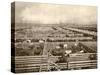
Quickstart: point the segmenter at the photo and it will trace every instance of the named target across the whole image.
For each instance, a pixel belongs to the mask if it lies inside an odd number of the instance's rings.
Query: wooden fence
[[[13,57],[11,58],[15,60],[11,62],[14,63],[15,67],[14,67],[11,68],[14,69],[15,68],[15,72],[17,73],[26,72],[39,72],[41,67],[42,70],[40,71],[49,71],[47,70],[48,62],[48,57],[46,56],[15,56],[17,57]],[[68,70],[75,69],[91,68],[96,68],[97,66],[97,60],[91,60],[87,57],[93,53],[85,53],[83,54],[71,54],[69,58],[67,59],[70,60],[66,63],[55,63],[57,64],[59,69],[61,70],[68,69]],[[50,61],[54,61],[53,62],[57,61],[59,57],[62,57],[60,56],[51,56],[50,59]],[[51,69],[57,67],[53,64],[49,64]]]

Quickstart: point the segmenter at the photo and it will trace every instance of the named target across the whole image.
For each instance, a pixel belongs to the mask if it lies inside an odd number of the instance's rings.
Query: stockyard
[[[97,67],[97,25],[96,12],[97,8],[94,6],[86,6],[70,5],[48,4],[36,3],[32,3],[16,2],[15,5],[15,7],[12,5],[12,11],[14,10],[16,11],[11,13],[13,13],[12,16],[12,18],[14,13],[15,17],[15,22],[13,18],[12,21],[11,29],[12,37],[12,43],[11,41],[12,54],[11,59],[12,57],[11,64],[11,71],[17,73],[37,72],[45,72],[54,71],[73,70],[92,69],[96,69]]]
[[[97,36],[97,32],[95,27],[78,27],[80,28],[63,26],[54,25],[42,26],[38,25],[34,26],[30,25],[26,26],[24,25],[20,27],[20,25],[15,25],[17,26],[15,30],[15,60],[11,62],[15,62],[15,72],[37,72],[50,71],[65,70],[90,69],[92,68],[93,69],[97,67]],[[13,56],[12,58],[14,58]]]

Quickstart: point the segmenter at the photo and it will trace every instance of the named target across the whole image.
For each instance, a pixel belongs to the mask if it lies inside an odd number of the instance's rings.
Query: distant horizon
[[[88,25],[84,25],[74,24],[28,24],[24,23],[24,24],[19,23],[21,24],[17,23],[16,22],[15,26],[22,27],[24,26],[27,27],[35,27],[33,26],[38,27],[57,27],[57,26],[61,27],[59,26],[64,27],[64,26],[67,27],[90,27],[97,28],[97,24]],[[26,26],[26,25],[27,25],[28,26]],[[17,27],[15,27],[15,28],[16,28]]]

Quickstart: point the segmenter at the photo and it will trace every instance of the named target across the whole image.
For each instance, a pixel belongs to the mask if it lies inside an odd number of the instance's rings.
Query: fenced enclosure
[[[15,72],[21,73],[24,72],[37,72],[41,71],[39,72],[45,71],[49,71],[64,70],[68,70],[79,69],[83,69],[96,68],[97,66],[97,60],[95,59],[90,59],[91,54],[92,55],[97,55],[94,53],[86,53],[82,54],[70,54],[70,57],[66,58],[68,61],[66,62],[60,63],[62,62],[55,62],[58,61],[61,56],[52,56],[48,58],[48,56],[43,55],[45,56],[19,56],[13,57],[11,58],[15,60],[13,61],[11,62],[15,62]],[[48,62],[49,61],[51,62]]]

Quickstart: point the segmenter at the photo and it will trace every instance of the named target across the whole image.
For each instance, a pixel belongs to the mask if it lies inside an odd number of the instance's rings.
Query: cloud
[[[48,24],[59,23],[63,22],[61,23],[67,23],[82,24],[89,24],[96,23],[97,19],[97,8],[93,6],[80,6],[76,5],[78,6],[72,5],[59,5],[55,4],[57,5],[51,4],[47,4],[33,3],[34,4],[30,3],[32,4],[28,3],[26,4],[22,3],[16,10],[17,14],[16,15],[16,20],[19,22],[23,22],[21,21],[28,23],[39,23]],[[22,8],[20,7],[24,5],[26,7],[22,7]],[[20,11],[17,11],[17,9],[20,9]]]

